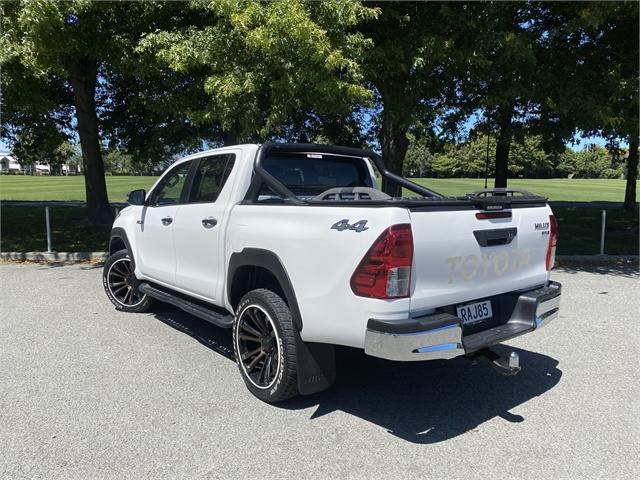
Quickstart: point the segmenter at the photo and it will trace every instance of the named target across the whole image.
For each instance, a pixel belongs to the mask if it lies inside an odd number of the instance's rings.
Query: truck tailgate
[[[499,213],[504,218],[476,218],[481,209],[463,209],[440,211],[419,208],[410,210],[411,222],[414,244],[414,266],[412,282],[411,312],[420,312],[441,306],[458,304],[506,292],[535,287],[547,283],[546,255],[549,242],[551,209],[547,206],[512,208]]]

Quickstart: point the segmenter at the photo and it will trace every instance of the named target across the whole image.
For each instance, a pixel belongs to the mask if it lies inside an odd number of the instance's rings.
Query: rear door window
[[[216,201],[223,187],[227,180],[235,162],[235,154],[224,154],[206,157],[201,159],[195,171],[188,201],[190,203],[212,203]]]

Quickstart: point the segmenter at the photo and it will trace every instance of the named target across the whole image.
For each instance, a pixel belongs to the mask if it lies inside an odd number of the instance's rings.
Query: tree
[[[105,152],[103,156],[105,165],[105,172],[115,175],[124,175],[131,174],[133,171],[132,156],[120,150],[112,149]]]
[[[550,125],[548,138],[556,137],[556,144],[566,138],[571,128],[576,128],[586,135],[601,135],[609,139],[609,151],[616,151],[621,140],[628,142],[630,148],[627,160],[627,181],[624,206],[631,210],[636,208],[636,187],[638,172],[638,91],[639,73],[638,68],[639,2],[605,2],[561,3],[547,3],[541,16],[538,29],[547,53],[545,58],[546,72],[540,93],[541,119]],[[617,170],[613,167],[608,169],[607,175],[615,175]]]
[[[592,131],[597,129],[610,139],[610,143],[617,148],[618,138],[628,142],[629,148],[626,163],[626,184],[624,206],[626,210],[633,211],[637,209],[636,187],[638,175],[639,139],[639,83],[640,79],[638,62],[639,52],[638,40],[639,36],[639,4],[635,1],[603,6],[593,14],[594,20],[598,26],[590,44],[590,50],[585,61],[586,67],[599,73],[598,87],[595,92],[595,102],[598,107],[595,111],[595,118],[591,128],[585,128]]]
[[[18,100],[12,108],[22,115],[37,110],[34,103],[13,93],[21,86],[20,70],[44,84],[57,80],[59,89],[70,97],[61,102],[58,93],[49,91],[45,97],[52,105],[46,110],[58,122],[61,118],[60,113],[70,104],[75,114],[75,122],[59,123],[62,129],[75,128],[81,146],[89,220],[94,223],[110,223],[114,217],[109,206],[104,175],[104,163],[101,150],[108,141],[114,146],[136,154],[142,164],[149,162],[161,162],[184,147],[191,148],[201,147],[201,142],[216,135],[214,130],[195,138],[204,131],[193,129],[182,109],[178,115],[167,106],[181,95],[183,100],[189,95],[190,78],[167,76],[149,56],[137,56],[134,51],[140,38],[150,31],[185,22],[197,25],[197,21],[184,5],[177,2],[109,2],[37,0],[2,4],[3,29],[0,40],[3,80],[18,88],[10,88],[13,100]],[[17,114],[10,119],[11,124],[29,124]],[[24,98],[27,91],[23,85]]]
[[[95,223],[110,223],[114,218],[108,202],[100,144],[96,99],[98,75],[102,62],[124,47],[112,34],[117,18],[113,8],[106,3],[81,1],[59,2],[41,0],[3,5],[4,26],[0,43],[3,52],[1,60],[3,64],[16,59],[23,65],[39,76],[57,75],[67,81],[72,91],[79,138],[82,151],[87,204],[90,220]]]
[[[66,140],[66,136],[57,130],[55,124],[46,120],[42,123],[38,124],[33,124],[28,127],[22,128],[15,138],[13,145],[12,152],[25,171],[27,166],[33,174],[36,164],[49,164],[52,173],[59,169],[61,164],[60,158],[56,153],[57,148]]]
[[[436,155],[433,164],[434,171],[438,177],[473,177],[480,178],[484,177],[486,171],[487,176],[493,175],[493,165],[490,161],[487,166],[486,151],[487,153],[487,138],[484,136],[470,139],[466,142],[458,144],[449,143],[441,154]],[[491,141],[490,149],[495,148],[495,141]]]
[[[541,60],[544,53],[540,46],[535,20],[542,6],[538,3],[508,2],[484,4],[469,32],[475,44],[474,58],[469,61],[469,75],[461,84],[459,108],[468,114],[479,112],[485,117],[477,130],[485,134],[490,133],[496,137],[494,158],[495,178],[494,187],[506,187],[509,170],[509,160],[513,139],[522,142],[530,130],[530,123],[536,112],[536,96],[544,66]]]
[[[373,47],[365,50],[363,62],[365,80],[374,93],[376,105],[374,119],[385,164],[392,172],[400,174],[410,142],[408,134],[413,125],[420,123],[425,129],[433,131],[436,120],[455,95],[458,77],[463,70],[464,59],[470,51],[466,24],[479,5],[428,2],[423,4],[411,3],[381,3],[377,4],[380,11],[379,17],[363,22],[359,29],[365,37],[372,40]],[[394,195],[400,194],[398,185],[382,185],[386,191]]]
[[[70,106],[71,97],[62,80],[54,75],[37,76],[15,58],[2,64],[0,71],[1,95],[2,104],[1,108],[0,137],[11,146],[15,154],[21,156],[25,164],[33,164],[37,161],[51,160],[52,151],[67,137],[68,127],[71,123],[72,113]]]
[[[74,144],[67,140],[65,141],[56,148],[55,153],[56,156],[60,165],[66,165],[67,169],[66,173],[68,174],[71,166],[73,166],[76,170],[82,162],[82,157],[80,152],[78,146]]]
[[[433,169],[432,164],[434,160],[434,156],[425,142],[416,139],[409,136],[410,144],[408,148],[403,166],[403,175],[407,177],[414,177],[421,178],[431,176]]]
[[[125,43],[132,46],[130,51],[116,62],[106,63],[103,77],[104,91],[109,107],[100,109],[99,118],[104,142],[108,150],[118,150],[131,156],[133,168],[137,171],[149,171],[168,162],[177,155],[193,152],[206,145],[217,146],[223,141],[221,127],[211,118],[205,118],[201,113],[206,111],[209,101],[203,91],[208,69],[200,67],[179,72],[167,67],[165,62],[157,58],[155,52],[138,47],[140,39],[150,32],[170,31],[185,28],[201,28],[209,23],[207,12],[201,9],[192,8],[185,2],[149,2],[135,5],[135,13],[121,19],[119,34],[126,37]]]
[[[353,1],[336,0],[318,3],[279,0],[272,2],[197,1],[190,5],[208,20],[202,27],[186,26],[148,34],[141,43],[140,52],[152,52],[176,72],[183,74],[205,70],[206,76],[203,87],[208,102],[190,113],[196,122],[214,122],[220,126],[224,143],[281,138],[297,139],[296,131],[305,132],[322,117],[347,118],[356,104],[370,100],[370,93],[362,84],[358,63],[354,60],[366,45],[361,35],[349,31],[363,18],[371,17],[376,12]]]
[[[542,147],[542,139],[538,136],[526,136],[522,141],[514,142],[512,148],[510,166],[510,171],[515,174],[524,178],[542,178],[554,176],[555,170],[551,155],[547,154]]]

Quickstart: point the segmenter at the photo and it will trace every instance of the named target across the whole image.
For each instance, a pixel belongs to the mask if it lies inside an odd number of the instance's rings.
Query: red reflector
[[[479,212],[475,214],[476,218],[480,220],[484,219],[505,218],[511,218],[512,216],[512,212],[510,211],[501,211],[499,212]]]
[[[400,224],[389,227],[375,241],[363,258],[353,274],[350,282],[352,290],[358,296],[383,299],[409,297],[409,292],[413,254],[413,238],[410,224]]]
[[[557,220],[553,214],[549,216],[550,233],[549,231],[549,240],[546,257],[546,270],[548,271],[554,266],[555,262],[555,258],[556,248],[558,236],[558,229]]]

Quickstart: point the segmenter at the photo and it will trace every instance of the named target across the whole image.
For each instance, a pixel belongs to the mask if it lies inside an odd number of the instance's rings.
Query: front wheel
[[[108,297],[118,310],[135,313],[147,312],[151,307],[154,300],[138,291],[139,282],[135,276],[134,270],[135,270],[134,264],[127,250],[123,249],[109,256],[103,268],[103,286]]]
[[[258,398],[269,403],[281,401],[298,395],[296,345],[293,320],[289,309],[281,297],[267,289],[256,289],[246,294],[239,303],[233,328],[233,341],[235,357],[242,377],[251,393]]]

